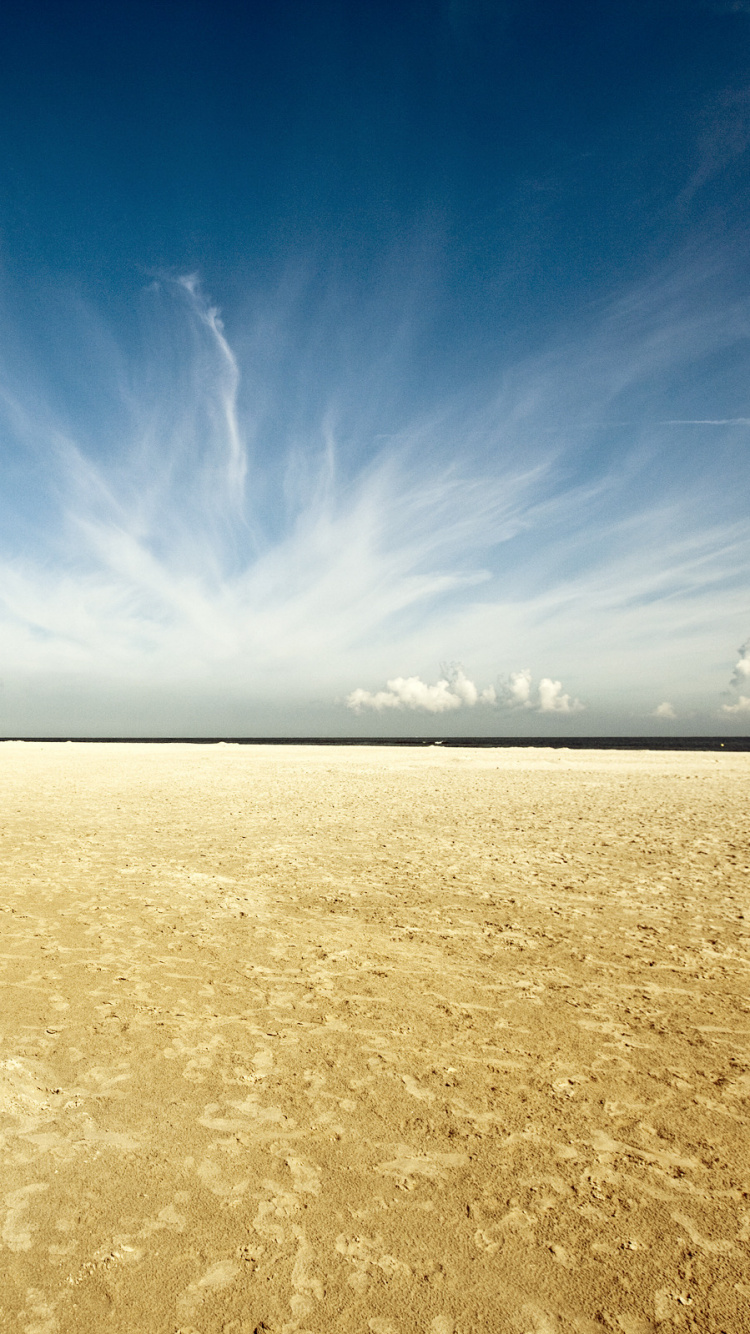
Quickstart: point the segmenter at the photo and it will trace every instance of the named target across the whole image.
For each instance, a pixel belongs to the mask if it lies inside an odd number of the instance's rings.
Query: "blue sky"
[[[750,341],[749,161],[750,137],[750,4],[743,0],[592,4],[471,0],[92,5],[26,4],[4,18],[0,61],[0,734],[162,735],[746,733],[750,722]]]

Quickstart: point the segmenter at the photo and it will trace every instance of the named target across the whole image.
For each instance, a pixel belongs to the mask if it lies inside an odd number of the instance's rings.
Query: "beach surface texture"
[[[7,742],[0,745],[0,1328],[13,1334],[515,1334],[669,1334],[750,1332],[750,975],[749,758],[746,754]]]

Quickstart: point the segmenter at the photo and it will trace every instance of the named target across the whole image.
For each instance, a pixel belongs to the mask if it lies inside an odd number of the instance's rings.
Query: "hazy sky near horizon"
[[[32,1],[3,16],[0,69],[0,735],[746,733],[750,722],[750,249],[750,0],[549,3],[544,0],[357,0],[52,6]]]

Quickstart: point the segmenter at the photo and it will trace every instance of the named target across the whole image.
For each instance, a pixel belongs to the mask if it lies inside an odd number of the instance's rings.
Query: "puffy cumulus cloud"
[[[736,703],[729,705],[722,705],[723,712],[727,714],[750,714],[750,697],[740,694]]]
[[[659,719],[675,720],[677,716],[675,709],[671,703],[664,701],[657,706],[652,712],[650,716]]]
[[[572,713],[580,711],[585,707],[580,701],[563,692],[561,682],[545,677],[540,680],[538,687],[535,692],[532,683],[532,673],[528,668],[518,671],[512,672],[501,682],[499,703],[505,708],[531,710],[541,713]]]
[[[562,683],[548,678],[542,678],[539,683],[538,694],[539,701],[538,712],[572,713],[581,711],[584,707],[578,699],[571,699],[570,695],[562,693]]]
[[[579,701],[562,692],[562,683],[545,677],[541,679],[536,693],[532,693],[532,676],[528,668],[511,674],[501,683],[499,692],[491,685],[481,690],[465,674],[461,667],[448,672],[433,685],[424,683],[419,676],[394,678],[388,681],[386,689],[374,693],[358,687],[347,696],[345,704],[357,714],[366,709],[381,711],[392,709],[421,710],[436,714],[479,705],[509,709],[530,709],[540,713],[575,713],[585,708]]]
[[[517,708],[532,708],[531,689],[532,675],[529,669],[510,673],[508,677],[502,686],[502,702],[506,707]]]
[[[738,689],[750,682],[750,638],[738,650],[740,656],[735,666],[731,680],[731,686]]]
[[[731,687],[740,691],[737,699],[734,703],[722,705],[722,712],[729,715],[735,715],[750,714],[750,697],[741,692],[741,687],[750,685],[750,638],[739,648],[739,658],[735,666],[730,682]]]
[[[495,704],[496,692],[492,686],[480,691],[461,669],[457,669],[431,685],[423,682],[419,676],[394,678],[388,681],[386,690],[372,692],[359,688],[351,692],[346,700],[347,707],[358,713],[365,709],[380,711],[391,709],[403,709],[420,710],[437,714],[465,707],[471,708],[478,704]]]

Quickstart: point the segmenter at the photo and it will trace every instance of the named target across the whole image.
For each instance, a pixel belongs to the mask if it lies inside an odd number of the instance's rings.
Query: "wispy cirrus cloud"
[[[713,178],[730,168],[745,155],[750,144],[750,88],[725,88],[704,110],[702,125],[697,144],[697,162],[691,177],[679,196],[679,203],[689,203],[698,192]],[[747,12],[741,3],[734,7],[724,6],[723,12]]]
[[[8,680],[37,680],[40,693],[76,681],[92,700],[99,688],[163,689],[176,719],[189,718],[199,692],[230,693],[243,720],[260,718],[270,702],[325,700],[333,718],[336,697],[349,697],[362,720],[380,713],[508,718],[573,716],[583,707],[621,709],[625,691],[650,692],[672,661],[680,688],[710,696],[715,643],[745,613],[750,527],[739,503],[733,514],[716,467],[736,467],[729,442],[707,475],[699,447],[673,444],[677,413],[666,436],[653,427],[600,427],[604,419],[631,423],[667,382],[744,337],[747,316],[739,304],[711,307],[709,273],[673,274],[603,311],[598,325],[500,371],[497,381],[416,410],[390,394],[387,359],[380,417],[373,383],[363,401],[340,372],[310,398],[289,400],[290,354],[282,332],[265,322],[262,339],[246,338],[244,362],[195,278],[159,281],[143,296],[151,310],[139,356],[111,358],[110,412],[98,440],[76,426],[75,402],[63,420],[39,391],[5,376],[2,402],[9,481],[0,539],[0,619],[3,673]],[[472,670],[428,684],[429,664],[447,658],[466,660]],[[594,453],[581,437],[581,423],[601,432]]]

